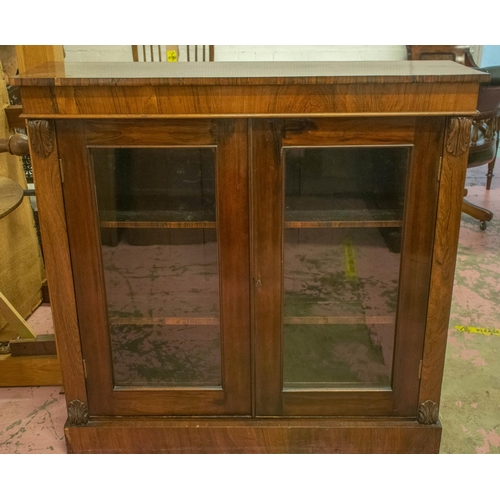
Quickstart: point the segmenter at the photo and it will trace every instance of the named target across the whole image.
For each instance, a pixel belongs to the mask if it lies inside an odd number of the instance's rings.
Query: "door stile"
[[[406,233],[403,243],[400,278],[400,291],[398,301],[398,313],[395,346],[395,356],[393,369],[394,413],[400,415],[415,415],[417,410],[419,384],[419,371],[425,335],[434,237],[434,231],[439,187],[438,174],[445,122],[444,118],[429,117],[416,119],[415,136],[411,167],[408,174],[406,209],[404,217]]]
[[[281,162],[282,121],[277,120],[257,119],[252,122],[252,169],[253,208],[252,219],[254,259],[254,319],[255,351],[254,355],[256,395],[255,407],[257,415],[280,415],[282,411],[281,393],[282,389],[282,348],[281,337],[282,320],[283,212],[283,176]]]

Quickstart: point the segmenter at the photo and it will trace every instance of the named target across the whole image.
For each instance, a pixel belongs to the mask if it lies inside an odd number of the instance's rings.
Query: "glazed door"
[[[87,374],[89,413],[95,415],[246,415],[251,413],[250,363],[249,232],[247,144],[247,125],[245,120],[126,120],[74,121],[57,121],[59,147],[64,178],[64,192],[81,338]]]
[[[438,175],[444,121],[440,118],[409,118],[372,118],[253,120],[252,131],[253,235],[254,277],[256,415],[330,416],[416,416],[419,381],[419,367],[422,356],[438,188]]]

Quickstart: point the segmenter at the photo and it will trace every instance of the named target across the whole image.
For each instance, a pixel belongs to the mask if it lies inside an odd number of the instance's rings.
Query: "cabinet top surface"
[[[488,82],[489,75],[450,61],[376,61],[316,62],[219,62],[197,63],[48,63],[10,79],[10,84],[24,86],[133,86],[156,85],[257,85],[385,83]]]

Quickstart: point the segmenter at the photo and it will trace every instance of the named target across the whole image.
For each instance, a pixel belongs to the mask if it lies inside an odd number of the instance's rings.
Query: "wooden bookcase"
[[[441,434],[438,411],[471,122],[475,114],[479,85],[489,79],[485,74],[448,61],[403,61],[399,62],[330,63],[90,64],[47,64],[18,77],[29,134],[49,286],[68,409],[65,435],[70,452],[272,453],[331,452],[438,452]]]

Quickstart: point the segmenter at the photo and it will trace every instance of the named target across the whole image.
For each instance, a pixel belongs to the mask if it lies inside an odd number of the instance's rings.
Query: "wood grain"
[[[54,148],[50,155],[44,158],[31,153],[34,178],[37,189],[37,201],[45,265],[51,297],[51,306],[57,347],[65,389],[65,395],[68,402],[74,399],[87,400],[86,388],[80,343],[80,334],[77,316],[76,303],[73,281],[73,277],[66,223],[66,219],[58,154],[57,137],[54,143]]]
[[[282,326],[283,292],[282,288],[284,200],[283,195],[283,171],[281,163],[281,152],[282,122],[277,120],[252,120],[251,126],[252,130],[251,159],[253,251],[254,273],[254,352],[255,374],[255,410],[257,415],[282,415],[281,393],[282,389],[282,342],[281,338]]]
[[[217,216],[219,251],[219,259],[223,369],[223,385],[225,394],[224,414],[251,414],[251,394],[250,296],[250,225],[249,194],[248,134],[247,121],[243,119],[238,120],[221,120],[219,124],[217,155]]]
[[[438,452],[441,433],[440,424],[418,424],[419,403],[439,401],[467,154],[460,147],[443,153],[445,116],[475,116],[479,85],[490,77],[485,74],[452,62],[371,62],[334,63],[168,64],[57,64],[42,66],[12,80],[21,87],[25,118],[57,118],[54,150],[45,158],[33,158],[44,244],[58,344],[68,401],[79,400],[88,405],[91,420],[83,426],[69,425],[65,429],[69,451],[77,452],[322,453]],[[219,255],[223,374],[221,387],[115,387],[113,381],[98,220],[88,148],[195,147],[217,148],[217,232]],[[283,235],[285,227],[403,227],[403,243],[392,387],[364,387],[358,386],[282,387],[282,323],[332,324],[338,321],[393,323],[392,317],[331,317],[283,318]],[[352,221],[284,219],[282,147],[360,146],[406,146],[413,156],[407,187],[407,204],[403,222],[393,215],[378,221],[355,217]],[[166,215],[156,222],[141,217],[134,221],[104,220],[106,227],[175,227]],[[154,318],[142,320],[173,324],[177,321],[216,322],[216,318]],[[207,224],[214,228],[214,219],[179,222],[174,223]],[[440,185],[438,181],[439,156],[443,156]],[[64,198],[58,158],[64,172]],[[86,358],[88,395],[82,360]]]
[[[193,222],[149,221],[102,221],[98,224],[103,228],[174,228],[216,228],[216,222]]]
[[[188,117],[193,118],[221,116],[233,117],[254,116],[289,116],[319,114],[324,116],[365,113],[373,115],[388,114],[430,113],[447,115],[451,113],[476,114],[478,83],[436,83],[350,84],[294,85],[285,81],[282,85],[253,85],[243,86],[231,85],[191,86],[97,87],[20,87],[23,103],[23,116],[32,118],[42,115],[47,117],[124,118],[151,117]]]
[[[109,317],[110,324],[115,325],[219,325],[220,321],[218,317],[166,317],[162,318],[158,317],[145,318]]]
[[[0,355],[0,387],[58,386],[63,384],[60,363],[57,356],[43,356],[13,357],[10,355]]]
[[[63,45],[16,45],[17,64],[20,73],[26,72],[31,70],[34,68],[44,64],[52,64],[57,63],[62,64],[64,57]]]
[[[489,76],[482,72],[448,61],[352,61],[323,62],[318,61],[298,62],[274,61],[270,62],[230,62],[217,62],[195,64],[177,63],[173,65],[163,65],[143,63],[70,63],[46,63],[12,78],[12,85],[35,86],[112,86],[116,87],[131,86],[180,85],[186,86],[221,85],[260,85],[264,84],[281,85],[287,83],[311,85],[334,84],[351,84],[381,83],[385,84],[453,82],[467,83],[489,81]]]
[[[38,335],[34,338],[28,339],[16,339],[10,341],[10,349],[12,357],[46,355],[55,355],[57,354],[55,342],[55,337],[52,333],[47,335]]]
[[[286,228],[349,228],[362,227],[366,228],[371,227],[401,227],[403,223],[399,220],[362,220],[356,221],[356,220],[344,221],[285,221],[284,226]]]
[[[394,403],[396,411],[415,415],[417,410],[416,403],[419,387],[419,368],[426,331],[426,319],[434,236],[435,215],[437,208],[438,184],[438,172],[443,141],[444,120],[440,118],[421,118],[416,122],[415,141],[412,157],[411,167],[408,173],[405,207],[405,218],[398,299],[398,312],[395,343],[395,353],[393,372],[393,386],[396,396]]]
[[[314,119],[309,118],[295,119],[289,119],[284,124],[283,147],[303,147],[305,143],[309,147],[327,147],[340,142],[344,147],[352,146],[389,145],[399,145],[412,144],[414,140],[415,118],[402,116],[398,120],[398,126],[394,128],[394,120],[388,117],[371,118],[369,127],[360,126],[365,119],[359,117],[339,118],[335,120],[318,118]]]
[[[256,363],[257,415],[276,414],[281,407],[282,415],[350,415],[390,415],[417,416],[418,373],[425,333],[425,323],[434,230],[434,216],[437,204],[438,170],[442,145],[444,120],[435,118],[408,119],[414,129],[405,133],[405,139],[413,141],[411,166],[408,170],[404,222],[397,225],[403,226],[403,242],[396,327],[392,391],[363,391],[364,387],[345,386],[344,391],[335,392],[310,389],[306,392],[282,390],[282,325],[290,322],[282,316],[282,258],[283,218],[283,184],[280,154],[281,137],[277,131],[304,129],[301,123],[284,121],[280,130],[279,121],[257,122],[253,126],[253,155],[255,279],[261,281],[261,286],[255,289]],[[344,146],[343,140],[352,145],[352,136],[361,140],[364,131],[375,129],[380,120],[321,120],[319,124],[310,118],[307,125],[308,133],[299,132],[299,138],[293,140],[294,146],[307,147],[314,145]],[[399,120],[384,121],[385,134],[389,134],[390,123],[397,138]],[[372,133],[371,145],[377,145],[377,135]],[[313,133],[321,129],[320,140]],[[352,318],[352,322],[357,322],[360,318]]]
[[[126,118],[158,116],[162,117],[179,116],[195,118],[213,116],[270,116],[283,115],[288,116],[318,114],[325,116],[331,115],[368,113],[375,114],[394,114],[407,113],[476,114],[478,83],[463,84],[453,83],[419,84],[402,84],[316,85],[292,85],[272,86],[254,85],[245,87],[216,85],[198,88],[186,86],[154,87],[124,87],[117,89],[113,87],[22,87],[23,116],[33,118],[40,115],[48,117],[122,117]],[[373,99],[372,95],[378,95],[378,99]]]
[[[366,316],[339,316],[307,317],[284,317],[283,322],[286,324],[395,324],[395,316]]]
[[[90,120],[85,122],[85,128],[88,146],[107,146],[118,147],[122,145],[128,147],[148,146],[165,147],[171,146],[180,147],[195,147],[205,145],[212,145],[216,143],[217,125],[215,121],[198,119],[186,120],[166,120],[130,119],[126,121],[107,120],[106,121]]]
[[[249,268],[248,191],[247,132],[245,120],[220,121],[215,135],[217,150],[217,220],[219,252],[222,364],[222,388],[142,387],[116,388],[113,381],[112,357],[109,342],[109,322],[105,291],[100,237],[92,171],[88,159],[85,123],[64,121],[58,124],[58,133],[63,143],[60,152],[64,165],[65,179],[64,188],[69,235],[72,242],[71,249],[83,350],[88,372],[88,407],[91,415],[199,415],[250,414],[250,393]],[[130,132],[135,124],[124,125],[125,132],[118,137],[121,146],[132,146],[138,142],[137,134]],[[99,130],[99,137],[116,137],[119,124],[113,122]],[[213,124],[199,122],[201,138],[207,137],[206,130],[213,130]],[[186,127],[194,137],[193,144],[199,144],[200,140],[196,133],[196,122]],[[139,141],[143,144],[148,144],[148,127]],[[159,122],[159,129],[172,130],[171,124]],[[204,319],[192,318],[190,324],[198,323]],[[176,324],[185,324],[185,320],[180,318]],[[216,324],[213,318],[209,318],[210,324]],[[213,133],[209,139],[214,142]],[[86,216],[82,219],[82,209]]]
[[[406,421],[357,420],[305,419],[167,419],[148,420],[140,419],[122,419],[118,421],[104,420],[92,421],[86,426],[65,426],[65,433],[69,453],[289,453],[438,453],[442,427],[438,424],[426,426]]]
[[[423,357],[421,384],[419,395],[419,404],[429,399],[439,404],[444,364],[449,317],[451,303],[459,235],[462,203],[467,165],[468,149],[457,156],[449,152],[444,148],[441,178],[439,189],[439,198],[436,219],[435,240],[431,276],[428,313],[426,323],[426,334]]]
[[[9,105],[4,109],[7,119],[9,128],[11,129],[18,128],[22,129],[26,128],[25,120],[21,117],[22,111],[23,113],[22,105]]]

